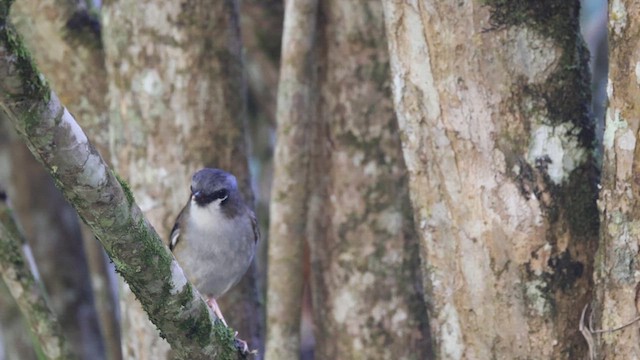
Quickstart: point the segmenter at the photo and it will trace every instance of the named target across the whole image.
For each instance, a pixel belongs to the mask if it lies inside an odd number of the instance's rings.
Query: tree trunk
[[[215,3],[199,1],[185,4],[149,0],[145,1],[106,1],[103,10],[103,31],[109,78],[111,144],[114,165],[130,183],[134,194],[146,215],[159,231],[163,239],[167,238],[177,215],[188,199],[190,176],[203,166],[223,168],[237,176],[246,199],[251,203],[253,199],[250,191],[244,135],[244,110],[245,102],[237,2],[229,1]],[[239,336],[247,340],[251,348],[259,348],[261,343],[262,317],[258,304],[254,270],[253,266],[238,286],[222,298],[220,305],[231,326],[239,331]],[[138,359],[162,359],[166,348],[159,346],[157,332],[152,327],[136,330],[144,317],[131,314],[123,317],[127,356]]]
[[[589,95],[587,52],[578,33],[578,1],[509,2],[505,1],[461,2],[423,1],[412,3],[385,2],[385,20],[389,37],[394,104],[400,126],[404,158],[408,166],[414,215],[420,231],[424,284],[430,311],[430,323],[436,357],[446,359],[536,358],[575,359],[584,357],[587,347],[578,330],[580,312],[590,296],[593,255],[597,244],[598,216],[595,200],[597,175],[592,156],[594,145],[593,125],[588,115]]]
[[[313,136],[312,114],[314,107],[314,83],[312,54],[314,49],[318,1],[314,0],[286,2],[282,54],[278,89],[277,120],[277,141],[274,158],[274,175],[271,199],[268,259],[267,324],[267,359],[294,359],[300,357],[300,332],[303,291],[305,283],[304,272],[307,214],[310,177],[309,170],[310,141]]]
[[[151,319],[161,333],[171,344],[178,358],[201,359],[221,358],[228,359],[246,357],[247,351],[238,351],[233,331],[217,320],[199,293],[188,280],[167,247],[142,213],[128,185],[108,167],[68,110],[64,107],[35,66],[20,37],[11,26],[5,26],[10,0],[0,1],[0,53],[0,80],[3,90],[0,94],[0,110],[12,123],[35,157],[55,178],[56,184],[103,245],[118,271],[127,282]],[[6,270],[2,272],[5,281],[14,281],[9,287],[14,297],[30,300],[31,290],[16,293],[11,288],[31,286],[32,281],[26,276],[16,277]],[[15,262],[18,258],[11,247],[0,252],[4,262]],[[22,311],[37,323],[53,317],[42,313]],[[46,328],[34,328],[39,333]]]
[[[313,55],[318,63],[318,95],[311,162],[309,216],[312,221],[309,231],[312,272],[311,278],[316,342],[317,359],[425,359],[429,352],[426,315],[419,278],[418,239],[411,216],[406,171],[402,158],[399,135],[392,105],[389,78],[389,59],[382,12],[382,2],[345,2],[336,0],[322,3],[319,10],[317,53]]]
[[[639,96],[640,68],[638,61],[640,21],[638,17],[640,5],[635,1],[622,0],[610,2],[609,13],[610,68],[607,92],[609,105],[606,115],[605,132],[603,140],[604,152],[602,186],[599,203],[601,212],[601,242],[596,259],[596,295],[593,307],[596,314],[597,327],[601,329],[613,329],[629,323],[640,315],[640,265],[638,261],[640,230],[639,182],[640,157],[635,157],[638,150],[637,135],[640,124],[640,110],[636,105]],[[627,359],[640,357],[640,333],[635,325],[627,328],[592,336],[597,340],[594,357],[601,359]]]

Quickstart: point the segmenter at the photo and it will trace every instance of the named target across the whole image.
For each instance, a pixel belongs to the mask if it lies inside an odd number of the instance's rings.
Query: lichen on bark
[[[597,174],[593,153],[595,146],[593,126],[588,111],[589,91],[585,48],[578,34],[578,1],[483,1],[481,5],[430,1],[416,4],[384,3],[390,46],[395,110],[398,117],[405,160],[409,169],[412,201],[422,240],[421,254],[427,292],[435,315],[430,322],[437,355],[443,357],[526,357],[533,352],[543,357],[574,358],[586,349],[575,325],[581,313],[576,304],[585,304],[591,288],[590,275],[597,237],[592,230],[597,227],[595,202]],[[559,346],[547,346],[554,339]]]

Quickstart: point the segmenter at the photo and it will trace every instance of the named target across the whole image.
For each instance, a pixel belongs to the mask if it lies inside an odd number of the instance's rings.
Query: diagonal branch
[[[178,357],[193,359],[230,359],[242,357],[235,346],[233,332],[217,321],[197,290],[188,282],[181,269],[155,231],[144,217],[127,186],[114,175],[71,115],[48,86],[33,64],[19,37],[12,28],[5,24],[10,0],[0,0],[0,108],[14,125],[36,158],[47,168],[66,198],[74,207],[85,223],[89,225],[120,273],[127,282],[154,324],[176,352]]]
[[[26,242],[19,231],[7,204],[5,195],[0,189],[0,273],[10,292],[16,301],[32,332],[38,340],[38,344],[49,359],[69,359],[73,358],[66,340],[61,333],[60,324],[46,302],[41,286],[36,280],[21,250],[21,246]]]

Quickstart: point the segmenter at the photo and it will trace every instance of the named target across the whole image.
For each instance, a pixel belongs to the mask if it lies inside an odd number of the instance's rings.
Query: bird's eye
[[[212,195],[213,199],[222,199],[223,202],[228,196],[228,191],[225,189],[221,189],[217,191],[215,191]]]

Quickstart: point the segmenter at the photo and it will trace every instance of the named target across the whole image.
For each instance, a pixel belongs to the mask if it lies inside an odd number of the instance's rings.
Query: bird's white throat
[[[221,225],[226,223],[226,217],[222,210],[220,204],[222,199],[218,199],[204,206],[200,206],[193,200],[191,201],[190,220],[193,226],[202,230],[206,230],[212,228],[219,228]]]

